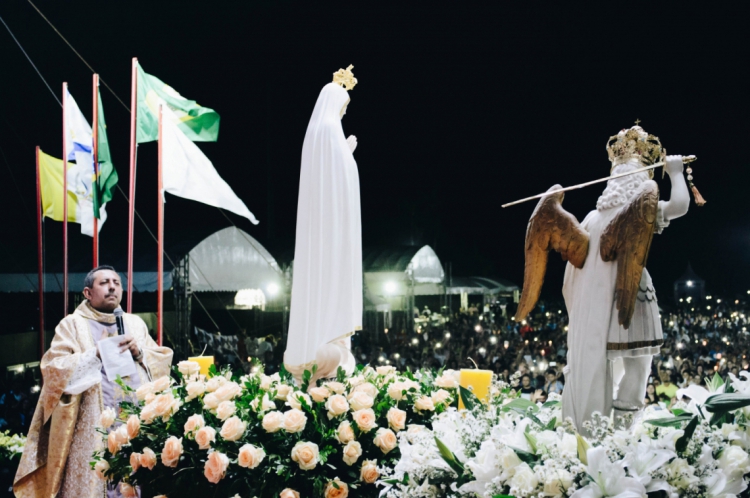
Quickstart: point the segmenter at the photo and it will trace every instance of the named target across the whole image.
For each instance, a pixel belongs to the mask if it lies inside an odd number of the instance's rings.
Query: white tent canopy
[[[247,289],[260,289],[266,292],[270,286],[281,289],[284,283],[283,274],[276,260],[257,240],[239,228],[229,227],[214,233],[202,241],[190,251],[190,279],[192,290],[197,292],[212,291],[226,291],[235,292]]]
[[[365,250],[363,265],[365,283],[370,300],[374,301],[376,296],[387,299],[397,296],[406,296],[412,286],[413,295],[437,295],[443,293],[444,272],[441,262],[434,250],[430,246],[426,245],[421,247],[396,247]]]

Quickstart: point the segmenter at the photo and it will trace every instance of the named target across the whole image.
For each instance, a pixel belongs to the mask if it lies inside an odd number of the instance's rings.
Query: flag
[[[162,104],[172,111],[171,117],[190,141],[217,141],[219,129],[219,115],[214,110],[200,106],[194,101],[186,99],[171,87],[143,70],[139,63],[137,69],[137,123],[136,142],[140,143],[158,140],[158,106]]]
[[[64,201],[62,193],[63,191],[63,161],[54,157],[48,155],[39,150],[39,169],[43,216],[50,218],[56,221],[63,221],[64,209],[63,205]],[[76,194],[68,190],[68,222],[80,222],[80,217],[77,209],[78,203],[78,198]]]
[[[181,130],[170,110],[164,107],[162,126],[162,161],[164,190],[176,196],[193,200],[233,212],[248,219],[255,225],[259,222],[233,191],[229,185],[221,178],[209,159],[202,152]]]
[[[69,205],[69,210],[76,209],[79,213],[75,221],[81,224],[81,233],[93,237],[93,219],[94,215],[93,196],[94,168],[92,150],[93,142],[92,129],[88,122],[83,115],[69,91],[67,91],[65,97],[66,128],[65,132],[66,148],[68,152],[68,161],[75,160],[75,164],[68,163],[67,175],[68,183],[68,190],[76,195],[77,201],[75,205]],[[100,222],[98,226],[99,232],[106,219],[106,211],[105,206],[101,205],[99,211]]]
[[[94,185],[93,198],[93,215],[100,219],[102,214],[106,216],[105,204],[113,199],[113,190],[118,180],[118,175],[112,164],[107,135],[106,130],[106,125],[102,103],[101,96],[97,91],[98,103],[98,110],[97,157],[99,164],[99,174]]]

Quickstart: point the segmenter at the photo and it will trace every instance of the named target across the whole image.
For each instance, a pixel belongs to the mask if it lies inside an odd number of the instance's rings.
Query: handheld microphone
[[[117,326],[118,331],[118,335],[125,335],[125,330],[123,318],[123,312],[122,308],[118,306],[114,311],[115,319]]]

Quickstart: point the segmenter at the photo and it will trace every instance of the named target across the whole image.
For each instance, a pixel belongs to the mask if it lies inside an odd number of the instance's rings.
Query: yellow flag
[[[39,168],[43,215],[57,221],[63,221],[63,161],[48,155],[39,150]],[[79,219],[78,199],[75,193],[68,191],[68,222],[80,222]],[[71,163],[67,163],[70,169]]]

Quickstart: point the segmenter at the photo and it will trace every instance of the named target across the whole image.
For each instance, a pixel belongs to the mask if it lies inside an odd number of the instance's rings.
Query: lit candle
[[[462,369],[460,372],[460,385],[472,391],[475,396],[482,401],[485,402],[489,401],[491,383],[493,372],[489,370],[469,369]],[[463,409],[465,408],[463,403],[459,395],[459,409]]]
[[[199,356],[197,357],[190,357],[188,361],[194,361],[200,365],[200,374],[207,376],[211,365],[214,365],[214,356]]]

